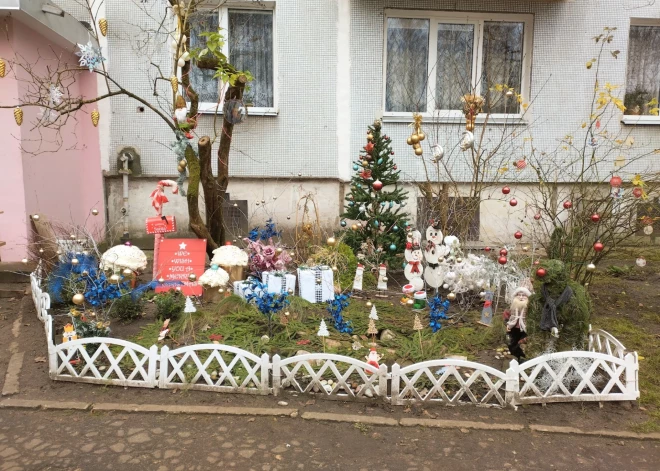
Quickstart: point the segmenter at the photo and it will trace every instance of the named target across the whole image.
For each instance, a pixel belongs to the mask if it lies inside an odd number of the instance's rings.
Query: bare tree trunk
[[[195,153],[192,147],[188,146],[185,156],[188,163],[189,176],[188,183],[187,200],[189,219],[189,227],[199,238],[207,240],[207,253],[211,254],[214,249],[218,248],[218,244],[214,240],[206,225],[202,219],[199,209],[199,191],[201,170],[200,165],[200,160]],[[211,148],[210,140],[206,135],[199,140],[200,156],[203,148],[206,151],[209,157]]]

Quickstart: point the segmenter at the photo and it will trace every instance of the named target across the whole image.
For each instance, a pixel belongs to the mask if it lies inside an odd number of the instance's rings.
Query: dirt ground
[[[642,357],[640,363],[641,403],[597,403],[536,405],[520,407],[515,411],[510,409],[488,408],[472,406],[449,407],[436,405],[394,406],[376,400],[369,402],[344,402],[307,395],[290,394],[282,397],[221,394],[209,392],[127,388],[51,381],[48,376],[47,354],[43,328],[35,313],[30,295],[20,299],[0,299],[0,381],[4,376],[8,361],[8,350],[13,338],[12,325],[17,318],[21,318],[20,333],[17,341],[26,357],[20,376],[20,393],[15,397],[25,399],[52,399],[66,401],[178,404],[274,407],[280,399],[287,401],[290,407],[319,412],[351,413],[397,417],[422,416],[420,417],[568,426],[589,429],[632,429],[640,431],[652,431],[660,423],[657,414],[660,397],[660,378],[655,374],[660,350],[660,317],[657,313],[660,305],[660,292],[657,288],[660,284],[660,263],[649,263],[643,270],[636,267],[624,276],[612,277],[604,272],[595,279],[590,288],[595,308],[591,325],[610,331],[631,350],[637,350]],[[122,337],[134,335],[145,320],[132,325],[114,326],[114,334]]]

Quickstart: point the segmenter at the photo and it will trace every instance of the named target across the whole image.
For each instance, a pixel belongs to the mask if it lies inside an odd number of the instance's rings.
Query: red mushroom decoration
[[[596,241],[598,242],[594,243],[593,247],[596,252],[600,252],[604,249],[604,245],[599,241]]]
[[[547,272],[543,267],[536,269],[536,276],[539,278],[543,278],[546,276]]]
[[[508,261],[506,256],[500,256],[498,259],[498,263],[501,265],[505,265],[507,262]]]
[[[514,233],[514,237],[517,239],[521,239],[523,236],[522,232],[520,231],[518,231]]]
[[[572,202],[570,201],[566,201],[563,203],[563,207],[568,210],[572,208]]]
[[[514,198],[512,198],[509,202],[510,206],[515,207],[518,203],[516,199]]]
[[[505,195],[509,194],[510,192],[510,188],[508,186],[504,186],[502,189],[502,193]]]

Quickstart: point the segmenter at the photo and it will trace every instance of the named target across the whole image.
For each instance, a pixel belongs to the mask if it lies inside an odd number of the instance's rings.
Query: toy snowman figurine
[[[404,253],[407,264],[404,269],[404,274],[406,278],[413,287],[415,292],[422,290],[424,286],[424,282],[422,277],[423,273],[423,253],[420,246],[421,238],[421,232],[414,230],[409,233],[407,237],[406,249]]]
[[[382,358],[382,356],[377,353],[376,348],[371,347],[370,350],[369,354],[364,358],[367,360],[367,364],[371,365],[377,369],[379,369],[379,363],[378,363]]]
[[[424,248],[424,257],[427,263],[427,266],[424,271],[424,279],[430,286],[436,289],[443,284],[443,271],[440,266],[439,259],[445,257],[449,252],[449,248],[443,244],[443,235],[438,224],[434,224],[432,220],[430,225],[426,231],[426,242]]]

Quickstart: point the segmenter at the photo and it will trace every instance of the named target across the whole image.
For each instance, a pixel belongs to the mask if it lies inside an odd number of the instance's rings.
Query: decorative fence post
[[[278,396],[280,392],[281,386],[281,375],[280,360],[280,356],[277,354],[272,357],[272,366],[271,364],[272,372],[272,379],[273,395]]]
[[[270,360],[269,354],[265,353],[261,357],[261,379],[260,377],[261,383],[259,388],[261,395],[269,395],[269,370],[271,365],[269,360]]]
[[[169,352],[169,349],[166,345],[161,348],[160,355],[160,369],[158,379],[158,387],[164,389],[165,389],[168,374],[169,360],[168,356]]]
[[[378,393],[381,398],[387,398],[388,380],[388,370],[386,364],[380,364],[378,373],[379,377],[378,382]]]
[[[157,367],[159,359],[158,351],[158,347],[156,345],[152,345],[149,350],[148,373],[148,377],[152,388],[157,387],[159,383],[159,379],[157,376]]]
[[[391,382],[391,401],[390,401],[392,405],[400,405],[402,401],[400,401],[399,393],[400,383],[400,366],[398,363],[394,363],[391,368],[390,378]]]
[[[505,402],[512,407],[516,407],[517,397],[520,390],[519,373],[519,365],[516,360],[512,360],[509,367],[506,372],[506,377]]]
[[[52,322],[52,318],[48,313],[46,320],[45,330],[47,338],[47,347],[49,363],[49,375],[52,380],[57,374],[57,354],[53,340]]]
[[[625,373],[626,389],[628,390],[625,392],[635,399],[639,398],[639,389],[638,376],[639,366],[638,362],[637,353],[627,353],[624,359],[626,366]]]

